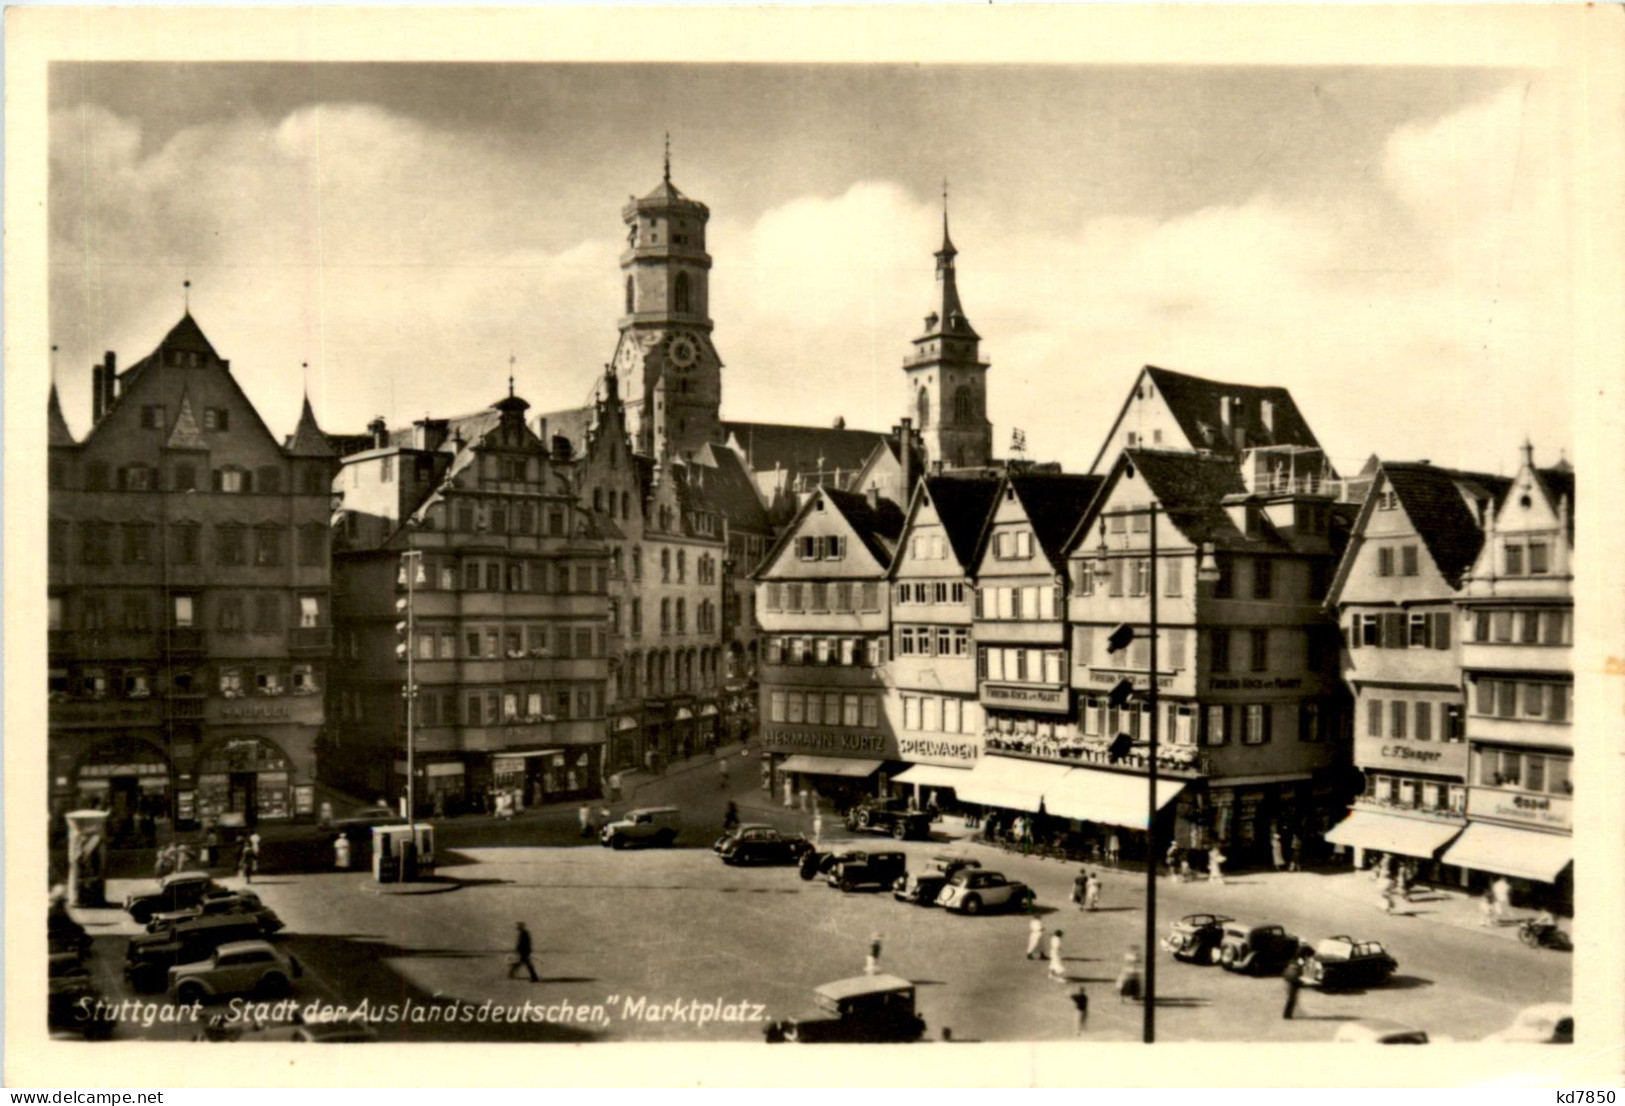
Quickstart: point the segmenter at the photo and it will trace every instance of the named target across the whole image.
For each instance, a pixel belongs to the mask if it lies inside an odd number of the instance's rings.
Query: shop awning
[[[1447,863],[1475,870],[1507,875],[1546,883],[1553,882],[1572,859],[1572,837],[1486,823],[1469,823],[1466,829],[1441,859]]]
[[[792,755],[779,765],[780,771],[820,775],[828,775],[852,778],[864,778],[879,770],[885,762],[879,761],[804,755]]]
[[[679,707],[676,714],[677,720],[688,720],[694,717],[692,710],[686,707]]]
[[[427,764],[427,776],[432,777],[443,777],[460,776],[465,774],[465,766],[459,762],[441,762]]]
[[[1037,812],[1044,806],[1048,791],[1056,787],[1071,769],[1065,766],[1003,757],[984,756],[963,783],[956,785],[956,793],[961,800],[1001,808]]]
[[[497,751],[492,751],[493,758],[501,758],[505,759],[541,757],[546,756],[561,755],[565,750],[555,748],[542,750],[526,751],[505,750]],[[404,762],[400,762],[404,767]]]
[[[717,707],[713,704],[708,703],[701,706],[700,712],[701,716],[713,716],[717,714]]]
[[[1326,842],[1375,850],[1421,859],[1434,859],[1440,849],[1456,838],[1462,829],[1462,825],[1405,817],[1381,812],[1357,810],[1324,835]]]
[[[621,716],[617,722],[616,727],[617,732],[623,732],[637,729],[639,726],[637,719],[629,716]]]
[[[895,782],[934,788],[940,787],[958,789],[971,775],[973,769],[927,764],[916,764],[895,776]]]
[[[1047,813],[1073,819],[1142,830],[1146,828],[1149,787],[1145,776],[1073,767],[1062,780],[1045,794]],[[1157,807],[1160,811],[1184,789],[1184,781],[1159,779],[1156,784]]]

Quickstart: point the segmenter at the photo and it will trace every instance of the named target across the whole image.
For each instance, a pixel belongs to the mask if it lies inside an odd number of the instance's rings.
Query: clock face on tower
[[[668,349],[668,355],[673,364],[680,368],[688,368],[695,364],[699,357],[699,352],[694,342],[686,336],[677,336],[671,340]]]

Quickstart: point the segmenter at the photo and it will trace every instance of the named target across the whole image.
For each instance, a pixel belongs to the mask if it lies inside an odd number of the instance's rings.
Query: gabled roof
[[[1543,469],[1536,469],[1535,473],[1554,509],[1558,509],[1560,502],[1566,499],[1567,503],[1566,512],[1566,536],[1571,546],[1574,540],[1575,510],[1575,482],[1573,469],[1566,462],[1555,467]]]
[[[761,497],[740,456],[728,447],[708,443],[699,451],[693,470],[708,499],[727,520],[731,529],[756,534],[771,534],[773,529]]]
[[[197,353],[209,359],[217,361],[222,360],[188,310],[165,336],[154,351],[118,374],[120,395],[124,394],[139,375],[152,365],[163,363],[160,354],[166,352],[186,352]]]
[[[820,491],[845,517],[857,536],[863,541],[882,568],[888,567],[897,546],[904,520],[902,511],[888,499],[879,499],[877,505],[872,505],[867,496],[825,487]]]
[[[335,455],[326,435],[321,431],[316,421],[308,395],[304,399],[300,417],[294,433],[285,444],[284,449],[291,456],[329,458]]]
[[[1095,475],[1045,474],[1008,476],[1006,480],[1020,502],[1041,548],[1057,571],[1064,571],[1066,547],[1080,521],[1093,503],[1105,481],[1105,477]],[[993,514],[990,510],[983,532],[982,542],[991,529]]]
[[[71,447],[78,444],[73,437],[62,413],[57,389],[53,381],[50,389],[48,403],[48,446],[56,447],[63,446]]]
[[[875,448],[885,439],[886,435],[874,431],[750,422],[723,421],[722,426],[725,437],[734,439],[746,458],[747,467],[753,472],[768,472],[780,467],[795,473],[861,468]]]
[[[1383,462],[1382,470],[1439,571],[1452,588],[1457,588],[1476,560],[1483,545],[1484,535],[1478,520],[1463,499],[1461,486],[1464,480],[1470,480],[1493,493],[1498,504],[1512,483],[1504,478],[1474,473],[1460,473],[1423,463]]]
[[[1091,540],[1090,528],[1128,465],[1133,464],[1167,519],[1194,546],[1210,541],[1217,550],[1287,549],[1289,545],[1260,512],[1257,533],[1249,537],[1234,521],[1224,502],[1247,494],[1246,485],[1235,458],[1177,450],[1125,449],[1119,456],[1093,509],[1080,520],[1066,546],[1071,552]]]
[[[1001,482],[1000,478],[987,476],[965,477],[934,476],[924,480],[925,490],[947,534],[955,556],[961,567],[968,571],[972,568],[979,537],[996,502]]]

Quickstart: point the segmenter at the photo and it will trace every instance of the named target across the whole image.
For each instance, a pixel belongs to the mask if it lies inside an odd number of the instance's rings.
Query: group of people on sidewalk
[[[214,869],[220,860],[221,841],[217,829],[211,825],[195,855],[191,844],[183,841],[173,841],[155,851],[154,877],[160,884],[170,875],[190,869],[196,861],[203,869]],[[256,830],[240,841],[235,867],[238,874],[247,883],[251,883],[253,874],[259,867],[261,837]]]

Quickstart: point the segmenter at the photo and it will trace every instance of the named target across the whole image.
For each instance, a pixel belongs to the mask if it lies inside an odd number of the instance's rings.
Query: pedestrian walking
[[[866,959],[864,973],[871,976],[879,974],[879,964],[882,946],[882,935],[877,932],[871,934]]]
[[[520,921],[515,923],[517,933],[514,950],[509,958],[509,968],[507,977],[511,979],[516,976],[520,967],[524,967],[529,973],[531,982],[535,983],[540,981],[532,960],[532,938],[524,922]]]
[[[238,861],[238,872],[245,884],[251,884],[256,864],[255,855],[249,842],[245,841],[240,850]]]
[[[739,822],[739,818],[737,806],[735,802],[731,800],[727,804],[724,819],[724,830],[731,830],[738,826]]]
[[[261,854],[261,838],[257,831],[252,831],[248,839],[257,867],[260,860]]]
[[[793,782],[787,774],[783,782],[783,805],[787,808],[793,808],[794,804],[794,787]]]
[[[764,755],[760,767],[760,782],[761,790],[768,792],[771,796],[772,786],[772,766],[770,761]]]
[[[1390,914],[1394,912],[1396,889],[1396,879],[1388,878],[1381,883],[1379,892],[1380,900],[1384,913]]]
[[[1282,838],[1279,828],[1271,828],[1271,849],[1273,866],[1276,871],[1282,871],[1285,867],[1285,859]]]
[[[1177,881],[1179,877],[1178,870],[1181,850],[1177,843],[1171,843],[1164,857],[1167,873],[1167,878],[1171,881]]]
[[[1075,1031],[1077,1036],[1082,1036],[1085,1030],[1088,1014],[1088,997],[1085,987],[1080,984],[1072,994],[1071,999],[1075,1009]]]
[[[1090,875],[1088,869],[1081,869],[1075,878],[1071,895],[1071,901],[1081,909],[1085,906]]]
[[[934,824],[942,819],[937,790],[933,789],[928,794],[926,808],[930,818],[930,822]]]
[[[1295,957],[1287,964],[1282,976],[1285,988],[1285,999],[1282,1015],[1282,1019],[1292,1019],[1295,1015],[1300,990],[1302,986],[1303,962],[1302,957]]]
[[[1118,866],[1120,858],[1120,838],[1114,829],[1109,835],[1107,842],[1107,862],[1114,867]]]
[[[1051,981],[1062,983],[1068,982],[1062,954],[1062,945],[1063,931],[1056,929],[1050,936],[1048,946],[1048,957],[1049,961],[1048,976]]]
[[[1091,872],[1087,876],[1085,909],[1092,912],[1098,909],[1103,882],[1097,873]]]
[[[1040,959],[1042,955],[1041,950],[1044,928],[1042,921],[1036,917],[1032,917],[1029,922],[1029,931],[1025,955],[1027,960]]]
[[[1141,956],[1139,946],[1131,945],[1124,956],[1124,963],[1117,980],[1117,988],[1121,1002],[1137,1001],[1142,997],[1143,987],[1143,973]]]
[[[805,780],[799,792],[800,811],[806,814],[809,810],[809,798],[810,794],[809,790],[805,785]]]
[[[335,867],[339,870],[346,870],[350,868],[351,862],[351,847],[347,836],[341,833],[334,838],[334,845]]]
[[[1414,869],[1410,861],[1400,863],[1396,878],[1396,896],[1409,903],[1411,895],[1411,882],[1413,878]]]
[[[821,847],[821,836],[823,825],[823,820],[821,812],[815,812],[812,824],[812,834],[813,844],[815,848]]]
[[[1481,913],[1480,926],[1489,927],[1496,924],[1496,915],[1494,894],[1493,890],[1487,889],[1479,900]]]
[[[590,837],[592,833],[592,817],[590,807],[584,803],[578,808],[579,837]]]
[[[203,863],[206,868],[212,868],[218,860],[220,840],[217,829],[211,824],[205,836],[203,847]]]
[[[730,782],[729,777],[730,773],[729,764],[725,758],[719,761],[720,774],[719,772],[719,788],[725,791],[728,787]]]
[[[1494,917],[1496,925],[1501,925],[1511,906],[1511,886],[1506,877],[1502,874],[1491,884],[1491,890],[1494,897]]]
[[[1301,853],[1303,842],[1302,838],[1296,834],[1289,834],[1283,838],[1283,846],[1286,850],[1287,862],[1287,870],[1291,872],[1301,871]]]
[[[1225,883],[1222,867],[1227,858],[1219,848],[1215,847],[1209,851],[1208,860],[1209,871],[1208,876],[1210,882],[1221,884]]]

